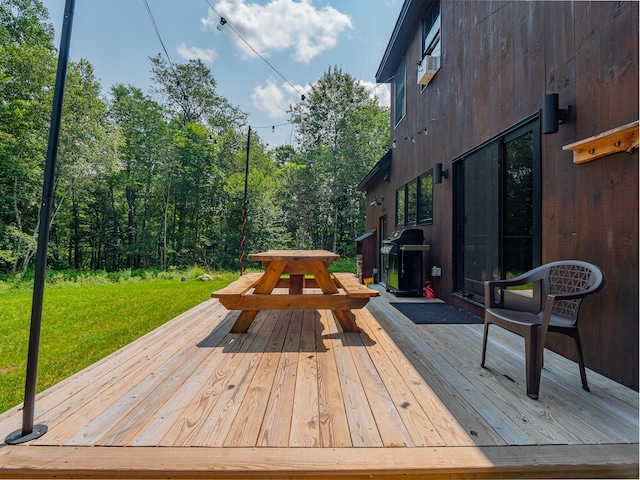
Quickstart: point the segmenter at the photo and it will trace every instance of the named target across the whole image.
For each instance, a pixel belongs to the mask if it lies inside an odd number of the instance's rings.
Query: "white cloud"
[[[288,103],[286,103],[284,94],[273,81],[268,80],[266,86],[257,86],[254,90],[252,96],[253,105],[259,110],[265,113],[270,119],[277,119],[282,117],[288,107]]]
[[[268,79],[266,86],[257,86],[254,91],[251,97],[254,105],[257,109],[264,113],[271,119],[284,119],[290,106],[290,105],[300,101],[300,92],[307,93],[311,86],[292,86],[287,83],[283,83],[279,88],[272,79]]]
[[[185,43],[181,43],[176,49],[178,53],[183,59],[190,60],[194,60],[199,59],[205,63],[212,63],[217,56],[217,54],[214,50],[210,49],[203,49],[195,46],[191,47],[187,47]]]
[[[377,95],[378,101],[378,105],[384,107],[390,107],[390,88],[389,84],[377,84],[373,82],[361,81],[362,85],[369,94],[370,97],[373,98]]]
[[[273,0],[264,6],[253,3],[245,3],[245,0],[221,0],[215,6],[216,11],[226,19],[246,42],[264,57],[269,56],[270,52],[291,51],[291,57],[299,63],[308,64],[316,56],[336,46],[338,36],[345,31],[354,27],[351,18],[330,6],[318,9],[313,6],[310,0],[302,0],[298,2],[291,0]],[[248,57],[256,56],[245,43],[226,26],[222,30]],[[201,20],[204,27],[216,29],[221,18],[210,8],[208,17]]]
[[[309,84],[305,86],[297,85],[292,86],[285,82],[278,86],[273,79],[268,79],[266,85],[262,85],[255,87],[251,96],[254,107],[261,111],[271,119],[284,119],[290,106],[301,100],[301,93],[307,95],[313,84]],[[390,86],[387,84],[379,84],[360,80],[361,84],[369,94],[371,98],[378,97],[378,105],[384,107],[390,107]]]

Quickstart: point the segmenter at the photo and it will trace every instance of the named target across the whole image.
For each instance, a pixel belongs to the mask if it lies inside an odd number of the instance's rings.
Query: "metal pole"
[[[246,155],[245,176],[244,189],[244,193],[243,208],[246,209],[248,190],[249,163],[250,146],[251,134],[251,128],[249,125],[248,129],[247,144]]]
[[[31,323],[25,389],[22,429],[12,433],[4,439],[7,444],[19,444],[38,438],[46,433],[47,425],[34,425],[36,388],[39,348],[42,317],[42,308],[52,207],[55,176],[55,168],[59,139],[60,123],[62,110],[72,24],[75,0],[66,0],[57,69],[45,170],[42,200],[40,212],[40,222],[32,303]]]
[[[244,192],[242,215],[242,219],[241,232],[242,236],[240,245],[241,249],[240,264],[240,276],[242,276],[244,272],[244,263],[243,265],[245,255],[244,244],[246,240],[245,228],[247,219],[246,218],[248,184],[249,168],[250,141],[251,137],[251,126],[248,127],[245,173]]]

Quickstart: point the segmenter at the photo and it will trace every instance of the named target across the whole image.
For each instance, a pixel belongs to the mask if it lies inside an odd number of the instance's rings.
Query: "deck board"
[[[348,422],[337,368],[334,344],[338,329],[329,311],[323,310],[318,312],[320,320],[316,325],[316,333],[320,338],[319,348],[317,353],[319,405],[320,437],[322,447],[351,447],[352,445]]]
[[[272,478],[308,475],[319,478],[366,478],[369,474],[385,478],[463,478],[472,472],[477,478],[575,476],[638,476],[638,394],[590,370],[587,374],[592,393],[582,391],[576,363],[546,351],[539,401],[530,400],[525,393],[522,339],[492,326],[487,356],[487,370],[480,367],[482,325],[415,325],[388,302],[397,300],[384,292],[355,314],[361,332],[344,333],[330,310],[301,310],[260,312],[246,334],[229,333],[239,312],[229,312],[215,299],[206,301],[122,349],[37,396],[35,422],[49,425],[47,434],[25,445],[0,446],[0,476],[107,478],[163,477]],[[0,434],[8,435],[22,424],[19,406],[0,415]]]

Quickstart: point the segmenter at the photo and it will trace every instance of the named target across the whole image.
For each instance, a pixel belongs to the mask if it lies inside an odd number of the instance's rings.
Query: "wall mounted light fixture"
[[[442,178],[448,178],[448,170],[443,170],[442,165],[442,163],[436,163],[434,166],[434,172],[433,174],[434,184],[438,184],[442,183]]]
[[[374,200],[369,205],[374,207],[382,205],[382,202],[378,200],[377,193],[375,196],[374,194]],[[381,200],[383,201],[384,200],[384,196],[381,196]]]
[[[556,93],[545,95],[544,99],[542,113],[542,132],[545,134],[550,134],[558,132],[559,125],[569,121],[570,119],[570,106],[568,105],[562,108],[559,108],[559,95]]]

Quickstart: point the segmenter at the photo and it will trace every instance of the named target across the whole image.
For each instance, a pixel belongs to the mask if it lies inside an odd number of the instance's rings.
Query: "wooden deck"
[[[261,311],[247,334],[228,333],[239,312],[227,312],[215,298],[203,303],[119,351],[37,396],[36,423],[45,423],[50,430],[38,440],[15,446],[0,445],[0,478],[472,478],[638,477],[638,394],[588,370],[591,394],[581,390],[578,365],[548,351],[546,356],[539,401],[530,400],[525,394],[522,340],[496,327],[491,331],[486,370],[479,367],[482,336],[482,325],[415,325],[389,304],[390,295],[384,293],[355,314],[362,333],[343,333],[330,311]],[[4,437],[22,425],[18,406],[0,415],[0,437]]]

